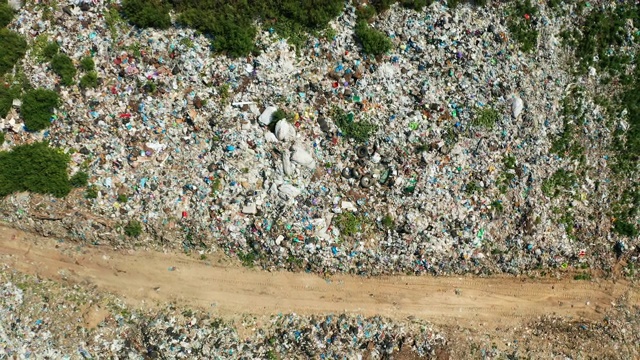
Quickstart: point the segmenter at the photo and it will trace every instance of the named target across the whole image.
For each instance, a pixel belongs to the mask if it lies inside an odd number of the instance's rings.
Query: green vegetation
[[[89,186],[88,186],[85,192],[85,198],[88,199],[96,199],[98,196],[98,190],[97,186],[93,185]]]
[[[365,120],[361,120],[357,122],[354,121],[354,115],[350,113],[348,114],[338,107],[334,107],[332,110],[332,118],[345,136],[360,142],[366,142],[377,130],[377,126]]]
[[[394,229],[395,227],[395,223],[392,217],[388,214],[383,217],[381,222],[384,227],[388,229]]]
[[[14,12],[12,8],[7,4],[3,2],[1,3],[0,4],[0,27],[4,28],[5,27],[11,22],[14,16]]]
[[[46,142],[41,142],[32,144],[15,146],[10,152],[0,152],[0,197],[4,197],[12,193],[26,191],[42,194],[49,194],[59,197],[64,197],[70,192],[71,186],[67,173],[67,167],[70,157],[57,149],[50,148]]]
[[[493,128],[493,127],[499,118],[499,114],[496,110],[492,108],[487,107],[480,110],[476,118],[473,122],[473,125],[483,127],[489,129]]]
[[[349,212],[339,213],[335,218],[335,223],[339,230],[342,236],[350,237],[355,235],[363,230],[363,226],[364,222],[361,216],[357,216],[353,213]]]
[[[59,52],[59,48],[60,50],[59,44],[56,42],[48,42],[44,48],[42,49],[41,58],[44,61],[51,61],[55,55],[56,56]]]
[[[285,119],[287,116],[286,112],[284,110],[280,109],[279,109],[273,113],[272,116],[272,122],[277,122],[282,119]]]
[[[230,96],[230,89],[229,84],[225,83],[225,84],[220,85],[217,90],[217,92],[220,97],[222,103],[224,104],[229,100]]]
[[[74,78],[76,74],[76,69],[71,58],[64,54],[58,54],[53,57],[51,61],[51,65],[53,72],[57,74],[61,79],[61,83],[66,86],[71,86],[74,82]]]
[[[17,33],[4,28],[0,29],[0,47],[0,77],[11,71],[14,66],[19,60],[23,58],[27,50],[27,42],[22,36]]]
[[[504,170],[500,175],[498,179],[499,188],[502,193],[506,193],[509,186],[516,176],[515,171],[517,162],[516,158],[510,155],[508,155],[503,158],[503,166]]]
[[[97,87],[98,83],[98,79],[97,74],[95,71],[91,71],[83,75],[80,81],[80,87],[84,89],[87,88],[93,88]]]
[[[391,49],[392,45],[391,40],[385,34],[378,30],[372,28],[364,21],[359,21],[356,26],[355,31],[356,38],[360,43],[364,52],[364,53],[372,55],[380,55],[385,53]]]
[[[20,89],[6,85],[0,83],[0,118],[6,117],[12,106],[13,99],[20,98]]]
[[[259,258],[258,254],[253,251],[251,251],[246,253],[240,252],[238,252],[238,257],[242,263],[243,266],[248,267],[252,267],[254,266],[254,262]]]
[[[87,173],[82,171],[78,171],[77,173],[73,175],[70,179],[70,183],[72,187],[77,188],[83,187],[87,185],[88,183],[88,178],[89,178]]]
[[[515,1],[507,22],[508,27],[515,40],[520,44],[520,49],[524,52],[530,52],[537,47],[538,32],[531,20],[532,17],[536,16],[538,11],[537,6],[533,5],[530,0],[519,0]]]
[[[542,185],[542,192],[547,196],[552,198],[556,197],[561,194],[562,190],[567,190],[573,187],[576,183],[576,177],[574,174],[563,169],[559,169],[549,178],[543,180]]]
[[[124,227],[124,232],[126,236],[138,238],[142,233],[142,226],[140,222],[136,220],[130,220]]]
[[[128,199],[127,195],[123,194],[119,194],[117,198],[117,202],[125,204],[123,203],[125,203],[129,200]]]
[[[0,145],[1,147],[4,143],[5,139],[5,134],[4,132],[0,132]]]
[[[88,56],[83,58],[82,59],[80,63],[81,67],[85,72],[89,72],[95,70],[95,63],[92,57]]]
[[[584,149],[580,143],[579,143],[575,129],[575,124],[584,122],[584,114],[582,110],[582,102],[581,93],[573,91],[562,100],[562,110],[561,114],[563,119],[563,131],[552,143],[551,152],[563,157],[567,156],[576,159],[582,159]]]
[[[584,280],[588,281],[591,280],[591,274],[586,272],[581,272],[583,273],[577,274],[574,276],[574,280]]]
[[[121,9],[124,16],[131,24],[143,28],[149,28],[166,29],[171,26],[171,20],[169,14],[171,8],[169,4],[161,0],[123,0]]]
[[[59,105],[59,98],[57,93],[51,90],[39,89],[35,89],[26,92],[23,98],[21,113],[28,131],[39,131],[45,129],[50,126],[50,119],[53,112],[53,109]]]

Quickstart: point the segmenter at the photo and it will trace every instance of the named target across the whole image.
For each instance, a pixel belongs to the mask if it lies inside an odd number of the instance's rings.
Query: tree
[[[14,12],[13,10],[8,4],[4,3],[0,3],[0,27],[6,27],[12,20],[14,16]]]
[[[70,157],[58,149],[50,148],[46,142],[15,146],[10,152],[0,152],[0,198],[16,192],[26,191],[43,194],[49,194],[59,197],[64,197],[70,192],[71,188],[67,173],[67,167]]]
[[[28,131],[39,131],[45,129],[50,126],[50,119],[53,112],[53,109],[59,105],[59,98],[57,93],[53,91],[44,89],[34,89],[26,92],[23,98],[23,102],[21,108],[21,113]]]
[[[169,14],[170,6],[161,0],[124,0],[122,3],[122,11],[125,18],[132,24],[141,28],[149,28],[166,29],[171,26],[171,20]]]
[[[11,71],[16,63],[26,55],[27,46],[27,42],[22,36],[17,33],[4,28],[0,30],[0,77]]]
[[[383,54],[390,50],[392,46],[390,39],[383,33],[370,27],[365,21],[359,21],[356,26],[355,30],[355,34],[362,46],[363,51],[367,54],[374,55],[378,55]]]

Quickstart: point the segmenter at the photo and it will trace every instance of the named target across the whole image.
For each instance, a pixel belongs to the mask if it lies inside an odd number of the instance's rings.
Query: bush
[[[279,109],[273,113],[272,116],[272,123],[277,123],[279,120],[284,119],[287,117],[287,116],[284,110],[280,109]]]
[[[80,62],[81,67],[84,71],[89,72],[95,70],[95,63],[92,57],[88,56],[83,58],[82,57],[81,64]]]
[[[67,167],[70,157],[56,149],[50,148],[45,141],[31,144],[16,146],[9,152],[0,152],[0,198],[16,192],[27,191],[42,194],[49,194],[59,197],[64,197],[70,192],[71,188],[67,173]]]
[[[50,126],[50,119],[54,108],[58,106],[59,102],[58,94],[54,91],[42,89],[37,89],[26,92],[23,98],[23,102],[21,108],[21,113],[28,131],[39,131],[45,129]]]
[[[431,5],[433,2],[433,0],[401,0],[400,2],[402,6],[406,8],[411,9],[418,11],[420,11],[425,7]]]
[[[14,12],[13,10],[8,4],[4,3],[0,3],[0,27],[6,27],[12,20],[14,16]]]
[[[0,30],[0,77],[11,71],[16,63],[23,58],[27,50],[27,42],[22,36],[17,33],[4,28]]]
[[[142,233],[142,226],[140,222],[136,220],[131,220],[125,225],[124,230],[125,234],[130,237],[139,237]]]
[[[44,48],[42,52],[42,58],[46,61],[51,61],[59,52],[60,47],[58,43],[54,41],[55,42],[49,42]]]
[[[476,118],[473,122],[474,125],[482,127],[489,129],[493,128],[493,127],[499,118],[499,113],[495,109],[489,108],[485,108],[480,110]]]
[[[377,130],[377,126],[367,121],[363,120],[355,122],[352,115],[345,113],[341,108],[333,108],[332,115],[334,121],[338,127],[346,137],[351,138],[359,142],[366,142],[371,136]]]
[[[232,13],[222,13],[210,11],[203,12],[197,9],[189,9],[180,15],[179,21],[190,27],[209,35],[213,37],[212,45],[216,52],[225,53],[230,56],[236,57],[248,55],[256,51],[255,44],[255,39],[257,31],[250,18],[246,16]]]
[[[537,12],[537,7],[533,5],[530,0],[522,1],[520,0],[515,2],[513,10],[508,19],[508,27],[514,38],[520,45],[521,52],[530,52],[537,46],[538,32],[531,21],[526,19],[525,15],[532,17],[536,16]]]
[[[86,188],[85,197],[87,199],[96,199],[98,196],[98,190],[97,186],[93,185]]]
[[[281,1],[279,11],[281,15],[308,29],[321,29],[327,26],[329,22],[340,14],[344,6],[344,1],[340,0],[334,0],[312,1]]]
[[[357,20],[360,21],[368,21],[372,19],[376,14],[376,10],[375,7],[366,5],[364,6],[359,6],[356,10]]]
[[[16,87],[12,87],[4,86],[4,84],[0,84],[0,118],[6,117],[12,106],[13,99],[19,98],[20,94],[20,89]]]
[[[363,220],[354,214],[350,212],[346,212],[339,214],[335,217],[335,223],[337,227],[340,231],[341,236],[351,237],[362,231]]]
[[[127,195],[123,194],[119,194],[117,198],[117,202],[121,203],[125,203],[129,200],[128,199]]]
[[[5,134],[4,132],[0,132],[0,145],[1,147],[4,143],[5,139]]]
[[[359,21],[356,26],[355,34],[359,42],[361,43],[363,51],[367,54],[374,55],[378,55],[383,54],[390,50],[392,46],[390,39],[383,33],[370,27],[365,21]]]
[[[166,29],[171,26],[171,20],[169,14],[170,6],[162,0],[124,0],[122,3],[122,12],[125,18],[132,24],[141,28],[149,28]]]
[[[98,83],[98,79],[97,74],[95,71],[91,71],[84,75],[83,75],[80,81],[80,87],[83,88],[93,88],[97,87]]]
[[[74,78],[76,74],[76,69],[71,58],[64,54],[57,54],[52,58],[51,63],[52,70],[61,77],[61,81],[63,85],[68,86],[72,85],[74,82]]]
[[[75,188],[85,187],[88,183],[88,176],[87,172],[79,171],[71,177],[70,182],[71,186]]]

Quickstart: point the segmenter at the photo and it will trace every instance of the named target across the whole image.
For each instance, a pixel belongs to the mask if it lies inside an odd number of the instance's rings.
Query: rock
[[[294,173],[294,169],[292,164],[291,163],[290,159],[291,155],[289,151],[284,151],[282,156],[283,164],[283,168],[285,175],[290,176]]]
[[[291,160],[312,170],[315,169],[316,165],[315,161],[310,153],[300,147],[294,147],[294,151],[292,157],[291,155]]]
[[[513,119],[517,119],[523,110],[524,106],[523,100],[519,97],[515,97],[512,102],[511,108],[512,112]]]
[[[242,210],[242,213],[247,214],[253,215],[257,213],[257,209],[255,204],[251,203],[252,204],[245,205]]]
[[[301,190],[294,186],[290,184],[284,184],[280,186],[279,190],[280,194],[285,196],[289,199],[293,199],[301,194]]]
[[[296,135],[295,128],[285,119],[281,119],[276,125],[275,130],[275,134],[278,140],[282,141],[286,141],[293,140]]]
[[[272,115],[277,111],[277,107],[272,106],[268,106],[262,113],[259,117],[258,121],[261,125],[265,125],[265,126],[270,124],[272,120]]]

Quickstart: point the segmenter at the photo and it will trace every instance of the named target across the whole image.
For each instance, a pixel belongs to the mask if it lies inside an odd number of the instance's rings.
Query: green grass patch
[[[592,279],[591,274],[586,272],[585,272],[578,274],[574,275],[574,280],[583,280],[588,281]]]
[[[362,216],[358,216],[351,212],[345,212],[337,215],[334,220],[335,224],[340,231],[342,236],[351,237],[357,234],[362,232],[365,224],[365,220]]]
[[[473,122],[473,125],[490,129],[494,127],[496,122],[499,120],[499,114],[494,108],[485,107],[479,111],[476,117]]]
[[[81,68],[86,72],[89,72],[95,70],[95,63],[92,57],[88,56],[83,58],[82,57],[80,64]]]
[[[71,186],[67,172],[67,167],[70,157],[58,149],[52,148],[45,142],[17,146],[8,152],[0,152],[0,198],[13,193],[25,191],[42,194],[50,194],[57,197],[64,197],[70,192]]]
[[[73,175],[70,179],[70,183],[72,187],[78,188],[82,187],[87,186],[88,182],[88,178],[89,178],[87,173],[82,171],[78,171],[77,173]]]
[[[366,120],[355,121],[355,116],[351,113],[347,114],[345,111],[335,106],[332,110],[332,117],[337,126],[347,138],[351,138],[358,142],[366,142],[377,130],[377,126]]]
[[[98,80],[97,73],[94,71],[90,71],[82,76],[80,80],[80,87],[84,89],[89,88],[94,88],[98,86]]]
[[[554,198],[560,195],[563,190],[568,190],[575,186],[577,180],[574,174],[563,169],[559,169],[550,177],[542,181],[542,191],[545,195],[549,197]]]
[[[10,24],[15,14],[14,10],[6,3],[0,3],[0,27],[3,28]]]
[[[513,4],[509,15],[507,19],[508,28],[514,38],[519,44],[521,51],[526,52],[530,52],[537,47],[538,32],[531,20],[532,17],[536,16],[538,11],[537,6],[533,5],[530,0],[516,0]]]

